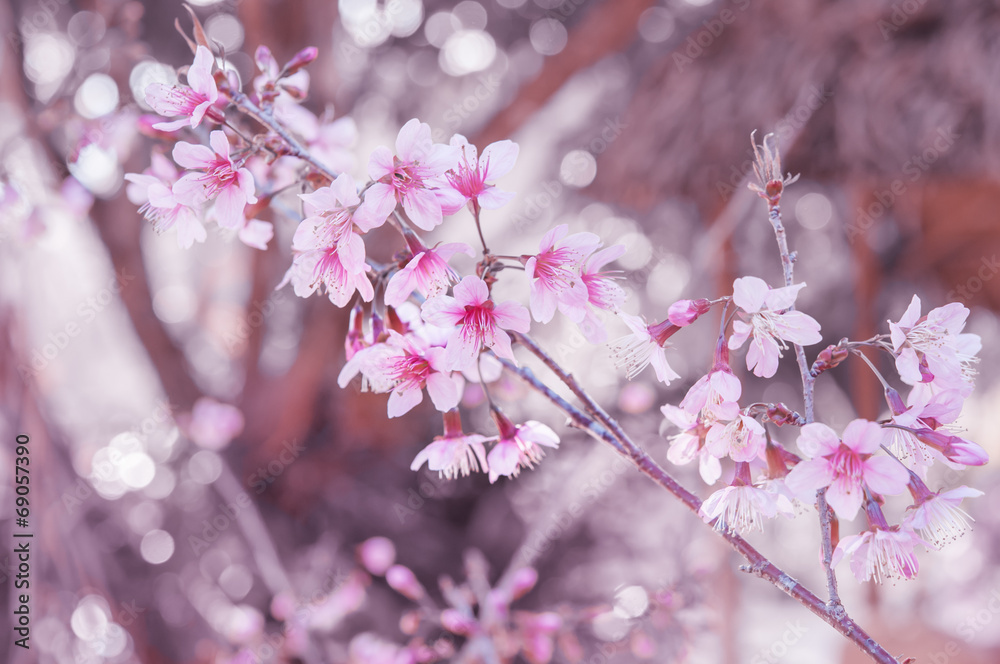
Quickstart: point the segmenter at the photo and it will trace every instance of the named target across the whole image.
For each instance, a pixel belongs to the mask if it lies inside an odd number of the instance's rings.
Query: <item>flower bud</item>
[[[538,573],[533,567],[522,567],[515,572],[512,579],[511,588],[512,599],[516,600],[522,597],[526,594],[536,585],[538,578]]]
[[[318,56],[318,48],[310,46],[305,48],[300,51],[290,60],[286,63],[280,77],[291,75],[303,67],[316,60]]]
[[[396,551],[393,543],[385,537],[373,537],[362,543],[357,550],[357,555],[365,569],[372,574],[378,576],[383,576],[395,561]]]
[[[398,592],[411,600],[418,601],[423,598],[426,594],[425,590],[416,578],[411,569],[401,565],[393,565],[386,572],[385,578],[388,585]]]
[[[671,305],[668,310],[668,320],[675,325],[681,327],[690,325],[698,318],[709,311],[711,307],[711,302],[703,298],[696,300],[680,300]]]
[[[469,636],[476,630],[477,624],[473,618],[464,615],[456,609],[449,608],[442,611],[440,617],[440,622],[443,628],[455,634],[462,636]]]

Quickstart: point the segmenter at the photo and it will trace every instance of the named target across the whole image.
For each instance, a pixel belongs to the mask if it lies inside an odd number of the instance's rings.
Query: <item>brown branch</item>
[[[536,112],[576,73],[589,67],[608,55],[621,50],[630,44],[634,37],[638,20],[643,11],[656,3],[651,0],[607,0],[589,11],[585,17],[571,31],[565,48],[558,54],[548,57],[538,75],[519,90],[515,98],[491,120],[475,139],[474,144],[485,145],[511,136]]]

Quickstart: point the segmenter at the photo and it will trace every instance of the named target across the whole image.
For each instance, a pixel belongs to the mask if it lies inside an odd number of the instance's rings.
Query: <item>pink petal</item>
[[[859,454],[871,454],[878,450],[884,438],[884,432],[878,424],[864,419],[855,419],[846,426],[842,436],[843,443],[849,448]]]
[[[442,296],[426,299],[421,308],[421,317],[425,322],[441,327],[453,327],[462,321],[465,316],[465,307],[450,296]]]
[[[807,285],[804,282],[790,286],[777,288],[769,290],[765,300],[766,309],[773,311],[781,311],[793,306],[797,298],[798,292]]]
[[[239,240],[248,246],[261,250],[267,250],[267,243],[274,237],[273,225],[269,222],[258,220],[249,220],[240,230],[238,234]]]
[[[395,171],[395,164],[392,152],[386,146],[380,146],[371,153],[368,168],[368,174],[372,180],[379,180]]]
[[[436,409],[442,412],[446,412],[457,406],[461,398],[461,379],[456,379],[442,373],[433,373],[428,376],[426,384],[428,393]]]
[[[179,165],[184,168],[193,169],[205,169],[213,163],[216,157],[212,150],[205,146],[196,144],[192,144],[184,141],[179,141],[175,146],[172,152],[173,159]]]
[[[430,125],[422,123],[414,117],[406,123],[400,130],[395,143],[396,153],[403,162],[414,162],[422,159],[432,143]],[[373,179],[378,179],[373,175]]]
[[[477,196],[477,200],[482,208],[492,210],[501,208],[516,197],[514,193],[501,190],[494,186],[488,186]]]
[[[216,154],[228,160],[229,160],[230,150],[230,143],[224,132],[220,130],[215,130],[211,132],[209,141],[210,145]]]
[[[801,429],[797,441],[797,445],[802,453],[808,457],[812,458],[830,455],[838,449],[841,441],[839,437],[834,430],[825,424],[815,422],[804,425]]]
[[[840,518],[851,520],[855,517],[863,502],[864,493],[857,481],[847,477],[842,476],[833,481],[827,490],[826,497],[827,501],[830,506]]]
[[[489,289],[483,280],[472,275],[468,275],[461,280],[454,288],[454,296],[459,304],[465,306],[470,305],[477,306],[483,304],[489,297]]]
[[[408,412],[414,407],[423,401],[423,391],[418,387],[411,387],[407,389],[397,390],[390,393],[387,405],[387,414],[389,418],[398,417]]]
[[[527,333],[530,328],[530,318],[527,310],[521,305],[512,301],[508,301],[495,305],[493,313],[495,321],[500,327],[522,333]]]
[[[217,94],[217,90],[211,70],[214,63],[214,57],[209,49],[199,44],[192,66],[188,69],[187,76],[187,82],[192,89],[207,96],[213,93]]]
[[[512,440],[502,440],[496,444],[489,454],[487,460],[489,468],[490,482],[493,484],[500,475],[509,476],[513,474],[517,468],[520,457],[520,451],[516,443]]]
[[[834,480],[835,475],[831,466],[825,459],[812,459],[799,462],[793,467],[785,479],[786,486],[794,494],[804,496],[827,486]]]
[[[413,264],[413,261],[405,268],[395,273],[390,279],[386,288],[385,295],[385,303],[387,306],[398,307],[409,298],[417,284],[413,269],[409,266]],[[418,253],[418,257],[423,255]]]
[[[241,189],[235,186],[227,186],[220,191],[216,199],[215,208],[218,225],[224,228],[234,229],[242,227],[245,221],[243,214],[246,202],[245,197]]]
[[[733,300],[735,304],[748,313],[755,313],[761,311],[764,305],[769,289],[768,284],[759,278],[750,276],[736,279],[734,282],[734,287]]]
[[[484,176],[484,181],[492,182],[511,171],[515,164],[519,151],[519,145],[509,140],[503,140],[488,145],[484,150],[479,160]]]
[[[367,232],[382,225],[395,208],[397,203],[395,196],[395,191],[391,186],[377,181],[365,193],[364,200],[355,212],[354,219],[363,232]]]
[[[864,462],[864,482],[874,491],[883,495],[896,495],[904,491],[909,480],[908,470],[899,462],[891,457],[883,456],[871,458]]]
[[[402,199],[402,205],[410,219],[417,227],[428,231],[432,230],[443,221],[443,212],[439,201],[432,191],[425,189],[413,189],[404,195]]]
[[[492,347],[497,356],[509,360],[517,366],[517,362],[513,354],[510,337],[505,331],[499,329],[495,331]]]

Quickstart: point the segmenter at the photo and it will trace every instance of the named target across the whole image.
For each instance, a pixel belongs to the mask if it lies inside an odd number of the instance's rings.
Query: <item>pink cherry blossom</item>
[[[848,424],[844,431],[842,440],[830,427],[821,423],[810,423],[802,427],[797,444],[807,459],[800,462],[790,471],[786,479],[787,487],[796,494],[802,496],[829,486],[826,496],[830,505],[841,518],[853,519],[862,505],[865,486],[882,495],[896,495],[905,489],[909,476],[907,470],[895,459],[885,456],[871,456],[878,450],[883,439],[881,428],[877,423],[857,418]]]
[[[310,297],[320,285],[324,286],[331,302],[340,307],[346,306],[357,292],[365,302],[370,302],[374,296],[374,289],[367,275],[371,268],[365,263],[360,271],[345,264],[336,247],[325,247],[298,253],[294,258],[292,264],[278,288],[291,282],[296,295],[300,297]]]
[[[515,194],[500,190],[495,185],[486,183],[488,180],[492,182],[508,173],[513,167],[519,152],[519,145],[509,140],[505,140],[493,143],[486,147],[478,158],[476,147],[470,144],[464,136],[457,134],[450,139],[450,145],[460,149],[460,156],[456,167],[447,173],[447,177],[453,189],[460,194],[464,202],[487,209],[498,209],[511,200]]]
[[[172,184],[176,181],[178,174],[172,163],[161,154],[153,153],[151,167],[142,174],[129,173],[124,176],[129,183],[127,194],[131,202],[140,206],[138,211],[151,223],[158,234],[172,229],[176,229],[178,245],[182,248],[190,248],[194,242],[204,242],[207,238],[207,233],[196,210],[180,201],[171,190]]]
[[[389,329],[387,342],[358,353],[350,361],[358,361],[361,371],[372,384],[388,389],[374,389],[378,392],[391,391],[388,403],[388,414],[390,418],[401,416],[423,401],[423,389],[426,389],[435,407],[440,411],[444,412],[456,407],[459,402],[464,381],[461,375],[454,375],[444,367],[444,347],[424,347],[414,338],[409,338]],[[343,388],[347,381],[340,381]]]
[[[731,531],[738,533],[744,533],[755,530],[759,531],[763,530],[764,519],[774,518],[778,512],[778,500],[782,497],[757,486],[740,484],[729,486],[715,492],[705,500],[699,511],[700,516],[708,523],[714,522],[713,529],[724,532]]]
[[[500,431],[499,440],[490,452],[487,458],[491,483],[495,482],[500,476],[517,477],[522,468],[531,468],[543,458],[544,454],[542,447],[557,448],[559,444],[559,438],[551,428],[536,421],[528,421],[521,425],[515,425],[506,417],[494,410],[492,414]]]
[[[681,432],[670,437],[670,447],[667,454],[667,459],[676,465],[685,465],[697,458],[699,462],[699,472],[702,479],[709,485],[715,484],[721,476],[721,465],[718,458],[710,453],[703,443],[707,430],[704,424],[697,416],[671,404],[666,404],[661,407],[661,411],[668,421],[679,428]]]
[[[161,83],[153,83],[148,86],[145,93],[147,103],[161,116],[184,116],[175,121],[158,123],[152,126],[158,130],[171,132],[186,126],[197,127],[206,116],[215,123],[224,122],[224,116],[214,105],[220,96],[212,72],[214,57],[210,50],[204,46],[198,45],[193,65],[188,69],[187,78],[188,85],[169,86]]]
[[[474,257],[474,252],[470,246],[464,243],[450,243],[438,245],[433,248],[426,248],[410,233],[407,238],[414,253],[404,268],[395,273],[389,281],[385,293],[385,302],[387,306],[397,307],[407,300],[415,289],[426,298],[431,298],[441,294],[450,286],[458,281],[458,276],[454,269],[448,264],[448,260],[457,253],[463,253]]]
[[[359,216],[366,219],[370,228],[381,225],[399,203],[409,218],[420,229],[431,230],[443,221],[442,205],[432,181],[454,167],[458,160],[459,148],[432,143],[430,125],[412,119],[401,128],[396,141],[396,156],[385,146],[377,148],[371,155],[368,170],[369,176],[376,182],[367,189]]]
[[[770,378],[776,373],[781,350],[788,348],[786,342],[801,345],[809,345],[821,341],[820,325],[811,317],[801,312],[788,310],[794,303],[798,292],[805,284],[772,289],[763,280],[756,277],[743,277],[735,280],[733,302],[740,307],[743,320],[733,321],[734,332],[729,341],[729,347],[734,350],[740,348],[752,334],[753,339],[746,357],[747,369],[761,377]]]
[[[729,352],[724,340],[721,336],[716,345],[715,358],[712,369],[709,373],[701,378],[690,388],[680,404],[681,408],[695,415],[701,415],[710,421],[734,419],[737,415],[739,399],[742,393],[742,386],[739,380],[733,373],[729,364]]]
[[[878,583],[888,579],[911,579],[916,577],[919,567],[914,547],[923,541],[910,530],[896,526],[891,528],[871,527],[859,535],[848,536],[841,539],[834,553],[833,560],[834,565],[838,564],[845,556],[850,558],[850,568],[859,582],[873,580]]]
[[[455,370],[461,370],[474,364],[480,351],[484,346],[491,349],[500,357],[516,362],[511,347],[511,340],[505,329],[526,333],[531,325],[528,312],[523,306],[512,301],[495,304],[490,298],[489,288],[482,279],[469,275],[453,288],[454,297],[443,295],[428,299],[422,306],[422,317],[427,322],[440,327],[455,327],[446,345],[446,359],[448,367]]]
[[[181,141],[173,149],[174,160],[183,168],[198,170],[184,174],[173,186],[173,192],[180,201],[192,206],[214,199],[217,221],[222,228],[241,229],[245,224],[244,210],[247,204],[257,202],[253,178],[249,170],[235,164],[230,156],[230,144],[223,131],[217,130],[210,133],[210,148]]]
[[[581,271],[581,279],[587,289],[587,303],[585,315],[579,326],[585,337],[590,343],[599,344],[607,342],[607,331],[601,319],[597,314],[597,310],[618,312],[625,301],[625,291],[614,282],[619,278],[619,271],[602,271],[603,267],[623,254],[626,249],[623,245],[614,245],[597,251],[586,260]]]
[[[488,468],[484,444],[495,439],[476,434],[465,434],[462,429],[460,414],[456,409],[444,414],[444,435],[435,437],[429,445],[418,453],[411,465],[411,470],[418,470],[426,461],[429,470],[438,472],[442,476],[448,479],[453,479],[461,475],[468,476],[471,472],[481,470],[485,472]]]
[[[589,294],[588,289],[580,274],[583,262],[601,243],[599,237],[589,232],[576,233],[567,237],[568,225],[561,223],[543,236],[538,255],[523,257],[525,272],[530,282],[530,309],[535,320],[542,323],[550,322],[558,308],[573,322],[579,323],[585,318]]]
[[[306,216],[296,230],[292,245],[294,251],[303,252],[334,249],[345,266],[355,272],[363,272],[366,256],[365,244],[360,234],[366,229],[358,227],[355,212],[360,202],[355,182],[349,174],[343,173],[329,186],[320,188],[308,194],[300,194]]]
[[[981,340],[978,335],[961,332],[970,311],[960,303],[951,303],[932,310],[924,317],[920,316],[921,301],[915,294],[908,308],[897,323],[889,322],[891,340],[896,357],[896,366],[902,380],[910,385],[931,382],[940,388],[959,390],[963,397],[971,392],[976,375],[975,364],[979,360],[975,357],[981,348]]]
[[[721,459],[727,456],[737,462],[749,462],[762,456],[766,447],[766,439],[764,427],[756,419],[738,412],[730,421],[716,421],[712,423],[706,436],[706,449],[713,455]]]
[[[652,364],[658,380],[669,386],[670,381],[680,377],[668,364],[665,352],[668,338],[680,328],[666,321],[651,325],[647,324],[643,318],[619,312],[620,317],[633,332],[624,336],[611,343],[610,347],[617,366],[625,369],[627,378],[631,380],[647,366]]]
[[[919,532],[923,539],[940,548],[950,541],[956,540],[971,529],[970,521],[974,520],[960,507],[962,499],[983,496],[984,492],[964,486],[942,492],[932,493],[917,476],[911,475],[909,489],[916,503],[909,507],[902,523],[903,527]]]
[[[913,433],[913,429],[930,429],[935,430],[954,421],[960,414],[964,400],[958,390],[947,390],[933,394],[923,390],[913,389],[907,397],[907,406],[903,405],[898,393],[890,387],[887,392],[893,412],[891,422],[897,426],[883,428],[885,443],[894,455],[910,468],[917,471],[922,477],[926,475],[926,469],[933,464],[934,457],[945,459],[936,450],[923,444]]]

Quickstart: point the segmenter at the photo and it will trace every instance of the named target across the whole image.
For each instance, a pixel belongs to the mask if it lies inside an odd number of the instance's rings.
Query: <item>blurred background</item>
[[[440,419],[427,402],[400,420],[385,419],[385,397],[336,387],[348,318],[322,297],[300,300],[288,289],[274,291],[290,261],[294,192],[259,215],[277,226],[268,251],[253,250],[218,232],[186,252],[152,230],[125,196],[122,175],[146,169],[157,143],[136,130],[149,82],[173,82],[192,56],[174,21],[190,34],[191,20],[179,1],[5,0],[0,6],[0,403],[2,540],[12,542],[14,436],[29,433],[32,459],[32,650],[16,648],[11,629],[0,629],[2,661],[54,663],[402,662],[421,661],[845,663],[864,661],[838,634],[774,588],[737,570],[741,560],[686,510],[511,379],[502,378],[497,394],[513,417],[538,419],[557,429],[564,441],[537,469],[491,486],[482,474],[449,482],[408,468],[415,454],[440,432]],[[389,0],[191,0],[192,8],[246,86],[255,75],[253,52],[263,43],[283,62],[306,45],[317,46],[306,107],[353,174],[363,179],[368,155],[412,116],[430,124],[438,142],[460,132],[478,146],[509,137],[522,146],[516,169],[500,183],[518,197],[483,221],[495,251],[531,254],[546,231],[559,222],[629,247],[615,267],[624,270],[629,310],[660,320],[676,298],[725,295],[736,277],[752,273],[776,285],[782,277],[764,204],[746,190],[752,131],[776,133],[790,172],[803,174],[781,202],[803,290],[799,306],[822,322],[826,343],[871,337],[901,315],[915,291],[929,308],[957,299],[972,309],[968,329],[984,340],[978,385],[960,424],[996,458],[1000,434],[990,418],[1000,400],[995,374],[1000,278],[1000,12],[997,3],[966,0],[841,1],[712,0]],[[847,609],[889,651],[936,663],[1000,662],[1000,475],[990,466],[931,476],[931,489],[971,485],[987,493],[967,503],[975,531],[939,552],[921,553],[918,579],[879,586],[857,584],[844,566],[839,576]],[[664,465],[668,441],[658,406],[677,401],[710,364],[714,333],[683,331],[668,359],[684,378],[666,389],[647,374],[626,384],[603,346],[590,346],[570,323],[556,321],[537,336]],[[818,380],[818,417],[832,426],[885,414],[880,385],[853,360]],[[429,618],[454,598],[486,597],[491,584],[513,596],[510,634],[485,642],[450,636]],[[749,538],[777,564],[814,589],[821,590],[816,514],[808,512]],[[745,377],[745,397],[800,406],[795,365],[787,358],[774,382]],[[0,551],[3,614],[13,611],[13,544]],[[491,433],[482,393],[468,389],[466,427]],[[671,468],[686,485],[708,496],[693,467]],[[446,224],[439,238],[474,240],[467,224]],[[899,521],[906,500],[886,505],[890,521]]]

